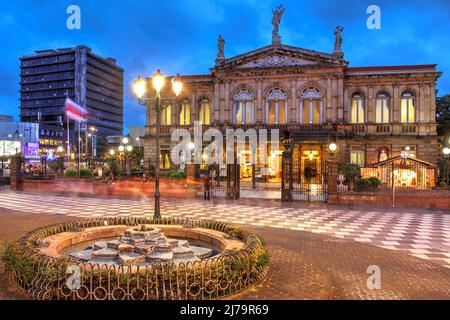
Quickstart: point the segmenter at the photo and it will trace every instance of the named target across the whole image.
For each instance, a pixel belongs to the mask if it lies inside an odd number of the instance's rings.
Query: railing
[[[395,183],[395,187],[399,189],[433,189],[436,185],[436,168],[428,165],[408,160],[400,160],[400,161],[377,166],[369,166],[361,169],[362,178],[376,177],[381,180],[381,188],[391,189],[393,185],[393,180]]]
[[[417,130],[417,125],[413,124],[410,124],[406,125],[402,125],[401,127],[402,133],[407,134],[417,133],[418,129]]]
[[[382,125],[377,125],[376,128],[376,133],[379,134],[390,134],[392,131],[392,126],[388,124],[384,124]]]
[[[23,237],[18,244],[7,248],[7,257],[4,262],[8,270],[12,270],[15,281],[31,295],[40,300],[205,300],[216,299],[231,295],[260,282],[265,278],[267,271],[267,253],[260,239],[251,231],[237,228],[228,224],[204,220],[174,219],[162,219],[158,220],[142,217],[100,218],[63,223],[39,229]],[[86,228],[117,225],[136,226],[142,224],[150,224],[181,225],[188,228],[205,228],[219,231],[246,244],[242,250],[226,250],[219,256],[200,261],[176,264],[164,263],[149,266],[110,266],[102,264],[81,263],[72,258],[55,259],[41,254],[38,248],[45,238],[63,232],[81,232]],[[69,267],[80,272],[75,290],[70,289],[72,274],[67,273]]]

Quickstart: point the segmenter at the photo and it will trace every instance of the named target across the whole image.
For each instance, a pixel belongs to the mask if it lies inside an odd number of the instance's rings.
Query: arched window
[[[402,93],[401,102],[401,122],[404,123],[414,123],[415,121],[415,96],[413,92],[408,90],[407,90]]]
[[[169,105],[162,110],[161,111],[161,125],[171,125],[171,116],[172,112],[171,109],[171,105]]]
[[[322,116],[323,112],[322,109],[323,105],[322,100],[322,93],[317,89],[312,87],[304,90],[301,95],[300,108],[300,122],[303,124],[317,124],[322,123]]]
[[[241,89],[236,92],[234,99],[234,104],[233,108],[234,122],[237,124],[250,124],[254,122],[254,96],[249,90],[245,89]]]
[[[382,91],[377,94],[376,99],[376,123],[389,123],[390,121],[390,97],[388,93],[383,91]]]
[[[365,123],[365,97],[363,93],[354,93],[352,97],[351,114],[351,123],[359,124],[364,123]]]
[[[185,99],[181,104],[180,107],[179,120],[179,124],[182,125],[190,125],[191,123],[190,115],[191,113],[191,108],[189,100]]]
[[[279,88],[274,88],[269,91],[266,97],[266,120],[268,124],[287,124],[287,114],[288,110],[287,105],[287,95],[285,91]]]
[[[203,125],[210,125],[210,103],[208,99],[204,97],[199,100],[199,104],[200,108],[199,109],[199,122]]]

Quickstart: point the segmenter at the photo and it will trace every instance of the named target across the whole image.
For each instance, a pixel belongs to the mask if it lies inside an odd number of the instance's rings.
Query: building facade
[[[35,123],[29,123],[9,121],[9,119],[5,117],[5,121],[0,120],[0,156],[3,158],[8,158],[13,155],[21,153],[26,161],[29,162],[37,161],[40,159],[39,148],[39,124]],[[2,159],[3,162],[6,159]]]
[[[288,129],[294,139],[294,161],[302,162],[302,167],[317,166],[329,157],[326,147],[332,140],[338,144],[337,158],[340,164],[353,163],[365,166],[399,156],[407,150],[410,156],[435,164],[437,155],[437,142],[435,112],[436,81],[442,73],[436,71],[436,65],[364,67],[350,67],[341,48],[343,27],[337,27],[335,34],[335,48],[331,54],[281,44],[276,36],[271,45],[228,59],[224,55],[224,40],[219,36],[219,52],[214,66],[208,75],[183,76],[184,88],[180,97],[171,101],[161,114],[161,168],[173,168],[170,158],[170,149],[176,144],[170,141],[171,132],[178,128],[192,128],[194,120],[201,122],[204,130],[212,127],[224,130],[230,128],[278,129],[282,132]],[[147,136],[145,142],[145,157],[154,163],[156,155],[155,151],[156,115],[153,109],[147,109]],[[241,179],[249,178],[253,169],[261,173],[260,168],[243,164],[241,168]],[[282,143],[279,150],[269,150],[270,157],[281,159]],[[270,173],[271,178],[280,177],[280,172]],[[244,159],[249,150],[239,150]],[[167,91],[164,96],[171,96]]]
[[[64,146],[67,140],[67,124],[64,105],[67,96],[87,109],[89,113],[87,127],[95,126],[98,136],[105,137],[109,135],[122,134],[123,128],[123,69],[117,65],[115,60],[111,58],[103,58],[93,53],[89,47],[81,46],[71,48],[36,51],[33,55],[22,56],[21,63],[20,117],[22,122],[34,122],[40,124],[40,142],[42,151],[54,151],[59,146]],[[71,144],[76,145],[78,133],[74,130],[77,126],[70,124],[69,128],[71,139]]]

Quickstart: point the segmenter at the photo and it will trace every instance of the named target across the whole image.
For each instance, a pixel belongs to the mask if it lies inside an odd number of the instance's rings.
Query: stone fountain
[[[148,225],[140,225],[126,229],[123,235],[116,240],[95,242],[92,246],[84,250],[76,252],[70,254],[70,256],[79,260],[92,263],[127,265],[150,265],[160,263],[182,263],[193,262],[213,256],[213,249],[196,246],[191,246],[187,240],[168,239],[158,228]]]

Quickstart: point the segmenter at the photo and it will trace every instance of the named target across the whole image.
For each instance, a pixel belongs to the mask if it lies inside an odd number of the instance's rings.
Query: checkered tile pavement
[[[178,200],[163,200],[161,206],[162,215],[173,217],[207,218],[230,223],[289,229],[324,234],[331,236],[365,243],[393,250],[404,250],[417,257],[434,261],[450,268],[450,213],[437,211],[419,211],[411,213],[403,210],[387,209],[377,209],[364,211],[333,208],[287,208],[221,204],[213,204],[209,202]],[[96,198],[81,198],[33,193],[16,193],[9,191],[3,190],[0,194],[0,207],[28,212],[64,215],[80,217],[129,216],[153,216],[153,201],[145,200],[102,199]]]

